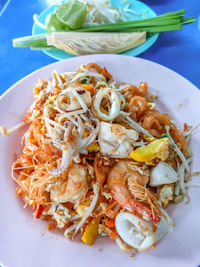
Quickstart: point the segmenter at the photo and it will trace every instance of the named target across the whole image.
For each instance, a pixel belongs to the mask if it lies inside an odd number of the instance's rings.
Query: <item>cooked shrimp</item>
[[[73,203],[79,200],[83,197],[84,197],[87,192],[88,188],[87,181],[87,167],[83,165],[73,164],[73,166],[69,168],[69,170],[68,174],[65,179],[56,180],[56,183],[53,184],[52,187],[50,191],[50,197],[53,202],[57,204],[62,203],[69,202],[73,202]]]
[[[101,74],[106,78],[109,80],[112,80],[112,76],[107,70],[105,67],[103,69],[98,65],[94,63],[90,63],[86,65],[86,67],[88,70],[92,68],[95,69],[96,69],[97,72]]]
[[[118,161],[113,167],[108,175],[107,182],[109,188],[114,199],[118,202],[120,206],[126,209],[137,216],[139,216],[148,221],[152,220],[153,221],[158,221],[161,219],[156,215],[147,207],[138,202],[132,197],[130,192],[127,187],[126,182],[129,177],[135,177],[136,182],[140,185],[141,185],[145,186],[147,183],[149,179],[149,175],[146,174],[148,173],[142,173],[142,170],[138,168],[133,166],[130,161]]]

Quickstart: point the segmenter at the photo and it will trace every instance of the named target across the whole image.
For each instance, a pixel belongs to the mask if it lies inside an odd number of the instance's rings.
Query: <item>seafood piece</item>
[[[130,152],[132,151],[134,144],[134,142],[138,140],[139,136],[137,132],[135,130],[127,129],[124,127],[118,124],[112,124],[104,122],[100,122],[100,128],[98,136],[99,146],[100,144],[100,150],[101,154],[110,156],[111,157],[118,157],[122,158],[124,157],[128,157]]]
[[[68,87],[68,88],[64,90],[59,94],[57,98],[56,103],[58,107],[59,108],[64,111],[73,111],[81,109],[84,106],[86,106],[86,109],[91,106],[92,100],[90,93],[88,91],[81,87],[76,88],[70,87]]]
[[[122,239],[125,242],[129,245],[137,249],[141,252],[149,248],[156,242],[169,232],[173,230],[174,225],[172,220],[169,215],[165,212],[164,211],[164,216],[161,217],[160,222],[155,225],[155,223],[145,221],[132,214],[128,212],[120,212],[116,217],[115,224],[117,231],[119,235]],[[156,231],[155,229],[156,226]]]
[[[116,92],[110,88],[101,88],[98,93],[94,96],[91,108],[92,113],[95,117],[104,121],[109,121],[113,120],[119,115],[120,111],[120,99],[117,93],[118,92]],[[107,101],[111,106],[108,112],[106,110],[102,110],[102,108],[101,104],[103,100],[104,99],[108,100]]]
[[[68,175],[66,175],[66,179],[61,179],[57,178],[56,183],[52,184],[52,188],[53,187],[50,191],[50,197],[53,202],[57,204],[61,203],[70,202],[74,203],[75,202],[79,200],[83,197],[84,197],[88,189],[87,180],[87,167],[83,165],[73,164],[69,169]]]
[[[110,190],[113,197],[118,203],[119,205],[127,210],[132,213],[143,218],[144,220],[151,221],[159,221],[160,219],[154,212],[144,205],[135,200],[132,196],[127,186],[126,182],[129,177],[135,178],[135,180],[139,185],[143,185],[144,186],[147,184],[149,177],[146,173],[142,174],[138,169],[137,167],[133,166],[130,162],[126,161],[118,161],[113,167],[108,175],[107,180],[108,187]]]
[[[177,172],[168,164],[166,162],[160,161],[152,170],[150,176],[150,180],[149,185],[153,187],[155,187],[166,184],[175,183],[179,178]]]
[[[88,109],[85,114],[86,118],[86,121],[84,122],[77,116],[78,125],[79,141],[79,145],[82,150],[89,146],[92,142],[94,142],[96,138],[99,131],[100,124],[99,120],[92,116],[91,112]],[[87,133],[85,137],[84,136],[86,130],[87,132]]]
[[[131,252],[132,254],[132,258],[136,253],[136,249],[126,243],[119,237],[115,239],[116,242],[122,251],[127,252]]]
[[[52,140],[57,142],[58,141],[64,137],[65,129],[66,131],[65,127],[59,124],[52,120],[51,119],[52,116],[54,116],[54,112],[55,112],[51,105],[47,105],[46,107],[45,105],[43,112],[44,116],[45,124],[47,130],[47,134]]]
[[[52,174],[57,175],[58,175],[64,172],[68,167],[71,161],[72,157],[76,155],[78,151],[79,147],[78,140],[78,136],[73,131],[73,126],[71,122],[65,122],[64,126],[59,124],[51,119],[51,115],[52,116],[54,111],[51,105],[47,105],[44,109],[44,114],[45,124],[47,131],[48,136],[52,139],[52,142],[57,148],[62,150],[62,158],[60,167],[52,169]]]
[[[58,148],[62,150],[62,159],[60,167],[52,170],[52,174],[58,175],[64,172],[68,167],[73,158],[74,158],[80,153],[84,152],[85,149],[95,140],[99,130],[99,124],[100,124],[98,119],[94,118],[89,110],[86,111],[85,116],[85,121],[83,121],[78,115],[74,115],[77,123],[77,127],[70,122],[65,121],[63,126],[50,119],[51,113],[52,115],[53,110],[50,105],[44,108],[45,122],[48,134],[52,139],[52,143]]]
[[[78,135],[74,133],[72,123],[68,122],[66,122],[65,125],[66,129],[64,133],[63,139],[61,139],[60,143],[57,144],[57,142],[54,144],[57,145],[62,151],[62,158],[60,166],[56,169],[52,169],[51,173],[55,175],[58,175],[66,171],[72,159],[72,158],[76,156],[79,150]]]

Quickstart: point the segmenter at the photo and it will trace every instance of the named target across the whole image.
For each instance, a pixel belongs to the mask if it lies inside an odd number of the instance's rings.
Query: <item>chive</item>
[[[168,12],[159,16],[160,17],[166,16],[177,15],[181,15],[185,14],[185,10],[183,9],[178,11],[172,12]]]
[[[170,23],[171,19],[174,23],[180,23],[180,18],[178,17],[176,17],[176,21],[169,17],[158,19],[158,17],[155,18],[142,20],[132,21],[117,23],[108,24],[100,25],[90,27],[82,28],[75,31],[78,32],[91,32],[96,31],[94,32],[101,31],[106,31],[110,32],[114,30],[112,29],[121,29],[121,27],[131,27],[136,26],[153,25],[150,27],[154,26],[154,23],[162,25],[164,23]]]
[[[192,18],[194,17],[189,17],[187,18],[183,18],[181,21],[182,25],[188,24],[193,22],[198,20],[196,19]]]
[[[122,32],[147,32],[147,36],[149,34],[155,34],[168,31],[180,30],[182,29],[182,25],[180,23],[179,25],[163,26],[154,27],[149,29],[150,28],[138,28],[133,30],[129,29],[130,30],[125,30]]]
[[[151,22],[143,23],[140,25],[138,25],[120,26],[115,27],[115,25],[112,29],[112,32],[119,31],[127,30],[131,29],[132,32],[136,29],[146,28],[147,30],[146,29],[147,33],[149,31],[148,28],[152,28],[152,29],[157,26],[162,26],[177,25],[181,23],[181,20],[180,19],[176,19],[174,20],[158,22],[157,21]]]

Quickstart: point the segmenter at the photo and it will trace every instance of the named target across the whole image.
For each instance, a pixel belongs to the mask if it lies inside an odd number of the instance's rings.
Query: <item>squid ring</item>
[[[104,121],[110,121],[114,119],[119,115],[120,111],[120,102],[118,94],[110,88],[101,88],[94,98],[91,109],[94,116]],[[101,103],[104,97],[107,97],[109,100],[111,104],[111,107],[107,114],[101,111]]]
[[[171,232],[173,228],[174,227],[173,222],[169,215],[162,209],[162,212],[164,216],[161,216],[161,219],[159,223],[157,223],[157,226],[156,230],[154,230],[152,222],[148,222],[128,212],[122,212],[117,215],[115,222],[116,229],[119,235],[122,239],[124,242],[137,249],[141,252],[149,248],[156,242],[169,232]]]
[[[57,106],[64,111],[74,111],[84,107],[83,106],[84,104],[85,108],[90,107],[92,101],[90,93],[82,87],[74,88],[73,88],[70,87],[65,90],[64,90],[58,95],[57,100]],[[78,100],[77,98],[78,95]]]

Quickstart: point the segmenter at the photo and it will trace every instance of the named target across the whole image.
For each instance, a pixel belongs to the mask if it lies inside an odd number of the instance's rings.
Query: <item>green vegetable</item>
[[[48,34],[38,34],[40,35],[28,36],[24,37],[15,39],[13,41],[13,46],[16,47],[37,47],[48,47],[47,42],[47,38]]]
[[[83,24],[85,22],[86,14],[86,5],[83,3],[78,1],[74,2],[69,2],[71,1],[64,3],[61,5],[56,9],[56,13],[57,19],[71,29],[76,30],[74,29],[79,29]]]
[[[182,26],[185,24],[191,23],[197,20],[192,17],[187,18],[183,18],[183,14],[185,13],[185,10],[179,10],[181,11],[173,12],[169,12],[165,14],[153,18],[141,20],[130,21],[115,23],[99,25],[85,28],[82,28],[75,31],[82,32],[94,32],[100,31],[113,32],[117,31],[118,32],[140,32],[144,31],[147,32],[147,35],[150,35],[162,32],[182,29]]]
[[[87,83],[87,79],[83,79],[81,82],[82,84],[86,84]]]
[[[77,2],[67,2],[62,5],[58,8],[56,12],[57,18],[67,25],[72,29],[74,29],[74,32],[127,32],[146,32],[147,36],[151,36],[157,33],[182,29],[183,25],[191,23],[197,20],[192,17],[184,18],[185,10],[181,10],[174,12],[169,12],[154,18],[139,20],[122,22],[92,26],[93,27],[80,28],[85,20],[85,7],[83,3]],[[38,35],[34,36],[24,37],[13,40],[13,47],[26,47],[28,46],[34,48],[43,47],[43,48],[47,47],[48,49],[47,39],[49,35]],[[67,32],[72,32],[69,30],[64,30]],[[79,5],[80,9],[77,9]]]
[[[63,30],[66,28],[66,25],[59,20],[58,19],[55,13],[52,13],[48,15],[46,19],[45,24],[47,32],[49,32],[49,33],[58,31]]]

